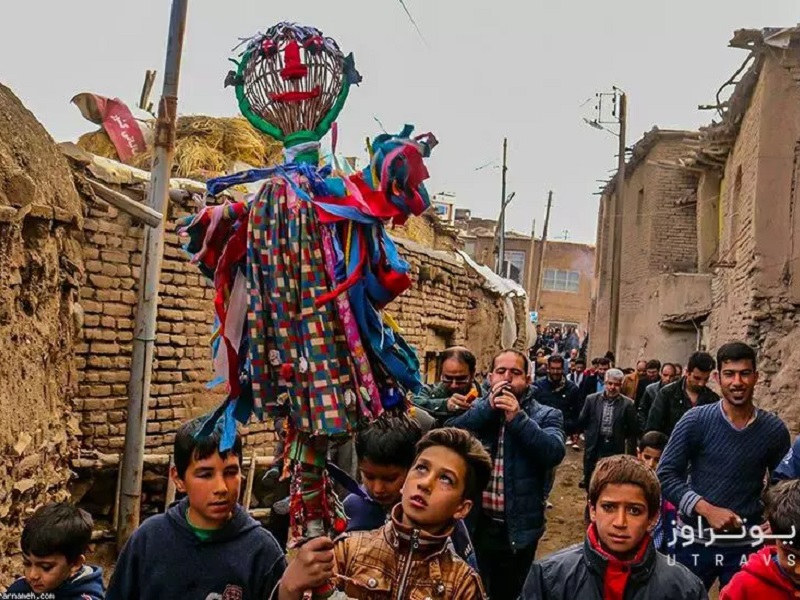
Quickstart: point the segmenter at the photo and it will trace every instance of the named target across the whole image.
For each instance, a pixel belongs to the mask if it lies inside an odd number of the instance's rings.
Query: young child
[[[344,506],[348,519],[347,531],[369,531],[383,527],[389,519],[392,508],[400,502],[403,485],[416,456],[416,445],[422,437],[421,427],[414,420],[406,418],[375,422],[357,435],[355,445],[359,469],[363,485],[358,488],[354,481],[350,488],[353,492],[345,498]],[[477,561],[467,528],[463,521],[458,520],[451,537],[455,552],[477,571]]]
[[[120,554],[107,594],[108,600],[132,600],[158,598],[212,598],[246,600],[266,599],[301,600],[304,589],[311,589],[331,579],[332,570],[316,564],[306,568],[308,556],[326,552],[332,556],[330,540],[313,540],[304,545],[293,564],[287,568],[283,553],[272,536],[238,504],[241,476],[242,443],[238,435],[231,451],[219,453],[219,433],[200,439],[194,437],[202,422],[195,420],[183,425],[176,434],[174,445],[174,466],[170,474],[179,492],[187,494],[184,499],[170,507],[166,513],[150,517],[133,533]]]
[[[787,600],[800,597],[800,480],[795,479],[781,482],[769,489],[765,495],[765,514],[771,530],[768,535],[789,536],[794,532],[794,537],[777,541],[775,545],[764,546],[760,551],[751,555],[744,566],[721,592],[720,600]]]
[[[374,531],[349,532],[337,540],[334,547],[337,587],[353,600],[373,600],[377,598],[435,598],[443,600],[479,600],[485,597],[479,576],[451,548],[449,537],[457,520],[465,518],[472,507],[472,498],[481,493],[488,483],[491,473],[491,458],[477,439],[465,431],[453,428],[431,430],[417,445],[417,456],[404,482],[401,502],[392,509],[390,520],[381,528]],[[328,569],[329,563],[324,553],[320,552],[308,563]]]
[[[650,533],[653,538],[654,545],[657,551],[666,554],[671,550],[669,544],[673,539],[672,533],[677,519],[677,509],[662,496],[658,519]],[[638,440],[637,458],[655,472],[669,437],[662,433],[657,431],[649,431]]]
[[[597,465],[589,486],[590,525],[584,543],[561,551],[533,564],[523,589],[522,600],[574,600],[621,600],[625,598],[645,598],[649,600],[679,600],[708,598],[702,581],[681,565],[669,562],[666,556],[656,552],[648,531],[657,521],[661,499],[659,481],[652,470],[632,456],[618,455],[603,459]]]
[[[85,565],[85,557],[91,538],[93,523],[88,513],[68,503],[50,503],[39,508],[27,522],[21,535],[21,546],[23,557],[24,578],[18,579],[7,589],[7,594],[32,593],[39,597],[53,598],[57,600],[101,600],[105,597],[101,568]]]

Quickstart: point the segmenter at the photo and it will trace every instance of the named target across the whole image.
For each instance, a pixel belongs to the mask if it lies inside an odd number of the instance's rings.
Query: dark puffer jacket
[[[526,580],[520,600],[603,600],[604,580],[608,560],[592,547],[587,535],[583,544],[573,546],[534,563]],[[650,541],[641,561],[630,565],[630,574],[624,592],[625,600],[707,600],[707,593],[701,581],[685,567],[656,552]]]
[[[545,522],[545,487],[550,479],[553,468],[560,464],[565,455],[563,416],[559,410],[542,405],[535,401],[533,388],[529,388],[520,402],[521,410],[512,421],[505,424],[504,443],[504,482],[506,518],[511,548],[527,548],[536,543],[543,533]],[[472,432],[488,450],[493,458],[496,453],[500,429],[504,421],[504,413],[491,407],[488,395],[474,403],[471,408],[462,415],[447,422],[447,426],[457,427]]]

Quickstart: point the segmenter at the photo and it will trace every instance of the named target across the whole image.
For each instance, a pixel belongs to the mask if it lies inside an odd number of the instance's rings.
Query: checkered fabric
[[[482,506],[483,510],[489,517],[505,520],[504,474],[504,439],[505,425],[502,425],[499,432],[496,456],[494,458],[492,472],[489,484],[483,493],[482,500]]]
[[[316,308],[314,300],[331,289],[326,272],[320,232],[313,206],[298,197],[291,186],[281,179],[275,178],[268,181],[252,204],[248,227],[248,283],[249,301],[248,320],[253,391],[256,409],[263,407],[269,415],[280,413],[279,400],[288,402],[290,417],[297,430],[301,432],[332,435],[350,432],[357,421],[358,405],[355,386],[354,369],[344,331],[333,302]],[[297,179],[298,186],[308,189],[306,179]]]

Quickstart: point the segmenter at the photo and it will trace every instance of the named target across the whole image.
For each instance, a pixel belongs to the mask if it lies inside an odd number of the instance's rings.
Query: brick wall
[[[85,314],[82,343],[77,346],[75,359],[80,383],[74,406],[81,416],[83,447],[106,453],[120,453],[124,446],[127,394],[130,368],[134,313],[136,305],[143,229],[134,223],[131,217],[102,201],[90,199],[84,194],[85,219],[83,252],[85,260],[86,280],[81,292],[81,304]],[[146,453],[169,453],[178,427],[188,419],[207,412],[225,397],[222,387],[212,391],[206,389],[206,383],[213,378],[209,342],[213,324],[213,288],[187,259],[176,233],[167,232],[161,279],[154,367],[148,416]],[[245,442],[268,450],[275,437],[265,422],[246,428]],[[169,224],[194,209],[187,203],[170,202]]]
[[[616,351],[618,363],[624,366],[631,365],[641,357],[684,362],[694,346],[695,332],[663,329],[659,324],[660,319],[658,296],[659,277],[662,273],[697,272],[697,238],[695,204],[679,205],[679,201],[696,188],[696,175],[682,170],[669,168],[657,163],[671,161],[687,152],[682,132],[659,132],[646,154],[627,175],[622,202],[622,236],[619,322]],[[613,242],[611,234],[612,210],[603,210],[598,232],[601,238],[598,242],[600,271],[595,302],[593,327],[590,333],[590,353],[601,356],[607,349],[608,327],[611,307],[610,303]],[[602,202],[613,201],[604,195]]]

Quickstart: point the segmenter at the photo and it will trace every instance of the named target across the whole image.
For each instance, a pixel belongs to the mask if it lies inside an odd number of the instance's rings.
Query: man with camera
[[[478,400],[463,414],[448,421],[447,425],[468,430],[479,438],[493,457],[493,473],[488,487],[476,503],[473,541],[478,559],[480,573],[491,598],[516,598],[521,590],[545,527],[545,488],[553,469],[563,460],[565,453],[564,421],[560,410],[537,403],[534,389],[530,384],[528,356],[516,350],[503,350],[494,358],[489,378],[490,392]]]

